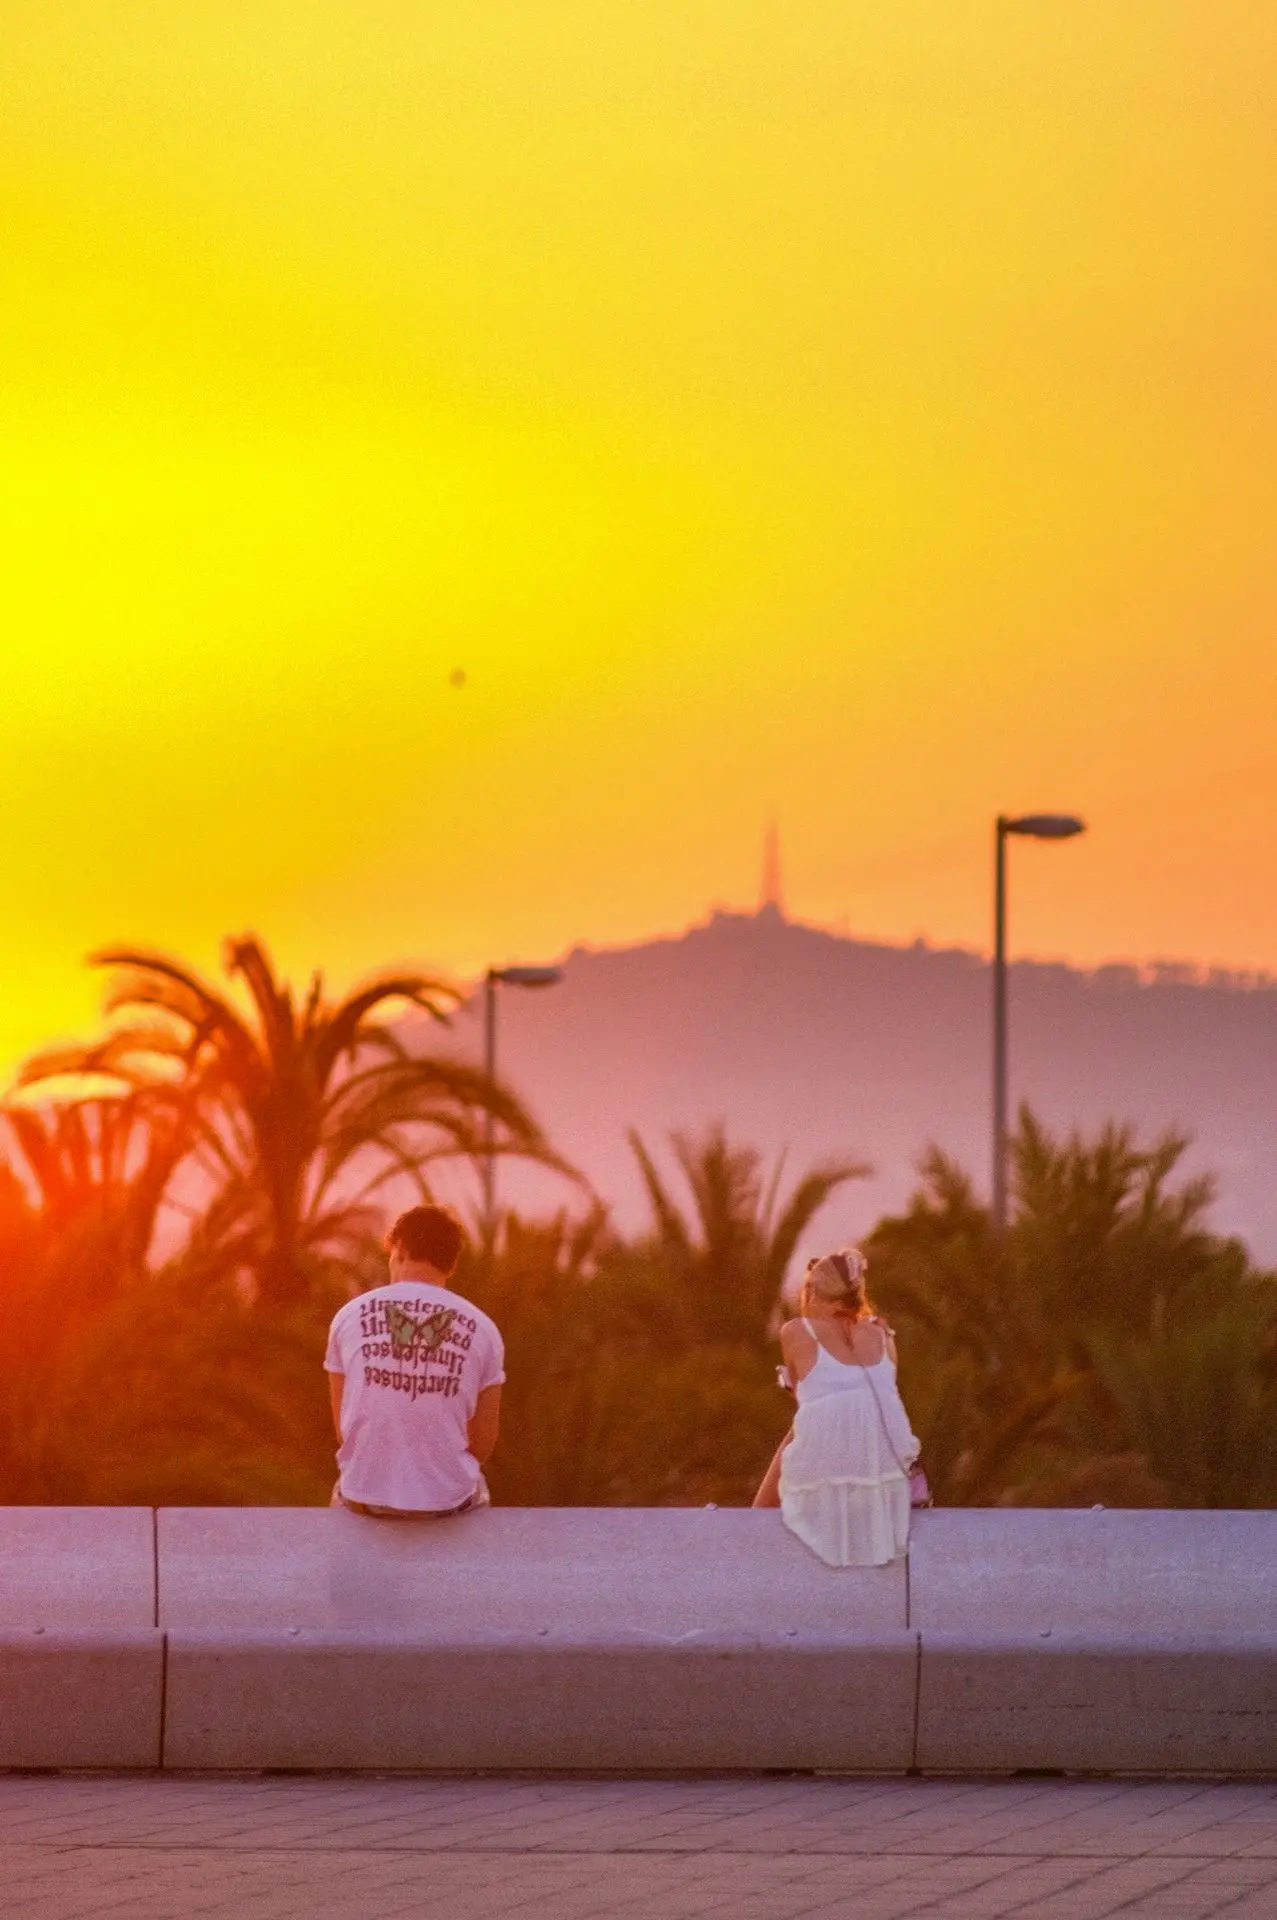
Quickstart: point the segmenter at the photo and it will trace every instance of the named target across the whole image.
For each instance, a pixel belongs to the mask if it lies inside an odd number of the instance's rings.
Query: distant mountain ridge
[[[633,1125],[660,1152],[671,1127],[697,1131],[722,1118],[732,1138],[774,1155],[785,1149],[791,1174],[830,1156],[871,1161],[875,1176],[846,1189],[820,1227],[837,1234],[862,1232],[911,1192],[918,1153],[933,1140],[957,1157],[987,1192],[990,1118],[990,982],[988,961],[968,951],[871,943],[787,921],[773,903],[751,915],[721,912],[681,935],[610,951],[578,947],[565,957],[563,983],[538,994],[501,989],[499,1069],[541,1118],[553,1142],[588,1175],[624,1226],[643,1218],[641,1187],[624,1132]],[[1218,1176],[1217,1228],[1242,1235],[1260,1260],[1277,1261],[1277,984],[1262,976],[1196,975],[1181,966],[1079,968],[1021,960],[1010,968],[1011,1104],[1026,1098],[1048,1124],[1092,1129],[1108,1119],[1132,1120],[1146,1136],[1173,1125],[1193,1134],[1189,1165]],[[543,1204],[550,1194],[540,1177],[503,1165],[502,1194],[521,1204]],[[456,1039],[471,1051],[478,1023],[463,1018]]]

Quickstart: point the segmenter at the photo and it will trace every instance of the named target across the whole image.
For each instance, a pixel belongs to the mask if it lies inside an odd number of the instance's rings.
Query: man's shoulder
[[[488,1314],[472,1300],[452,1289],[440,1289],[444,1304],[458,1313],[473,1320],[477,1327],[486,1331],[495,1339],[500,1340],[501,1336],[496,1324]]]
[[[388,1284],[368,1289],[353,1295],[336,1310],[330,1324],[333,1331],[359,1318],[360,1314],[379,1301],[380,1296],[388,1294],[391,1290]]]

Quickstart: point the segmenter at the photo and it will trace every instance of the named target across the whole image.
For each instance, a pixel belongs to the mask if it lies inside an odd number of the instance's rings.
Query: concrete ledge
[[[254,1633],[294,1629],[466,1639],[479,1627],[487,1637],[558,1635],[585,1645],[731,1639],[771,1633],[823,1640],[907,1629],[907,1586],[904,1562],[880,1569],[831,1569],[786,1531],[777,1514],[735,1509],[488,1509],[445,1522],[402,1523],[362,1518],[342,1510],[268,1509],[163,1509],[158,1516],[159,1624],[166,1627]]]
[[[994,1629],[1012,1639],[1049,1630],[1119,1635],[1132,1645],[1167,1633],[1265,1634],[1277,1623],[1277,1511],[968,1509],[940,1509],[916,1514],[910,1542],[910,1624],[923,1629],[982,1636]]]
[[[35,1630],[0,1635],[0,1767],[144,1769],[160,1765],[164,1658],[163,1635],[153,1630],[96,1635]]]
[[[699,1509],[493,1510],[442,1523],[387,1523],[320,1509],[0,1509],[0,1767],[562,1769],[799,1768],[978,1772],[1049,1768],[1086,1772],[1277,1774],[1277,1513],[946,1510],[917,1515],[908,1568],[830,1570],[789,1535],[775,1513]]]
[[[1004,1634],[954,1635],[922,1632],[916,1764],[923,1770],[956,1772],[1052,1769],[1088,1772],[1192,1773],[1277,1773],[1277,1635],[1088,1636],[1052,1630],[1030,1640]]]
[[[0,1507],[0,1632],[36,1628],[93,1634],[150,1629],[155,1625],[155,1520],[151,1508]]]
[[[902,1772],[912,1760],[917,1666],[916,1636],[903,1632],[829,1644],[800,1644],[792,1638],[689,1645],[557,1642],[530,1645],[474,1633],[468,1641],[300,1632],[285,1635],[172,1633],[169,1646],[166,1764],[178,1768],[673,1769],[818,1768]]]

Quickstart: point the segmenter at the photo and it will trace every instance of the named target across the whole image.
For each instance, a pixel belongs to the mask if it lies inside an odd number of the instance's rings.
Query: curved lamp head
[[[1034,814],[1013,818],[999,817],[997,825],[1000,833],[1011,833],[1041,839],[1059,840],[1076,836],[1085,831],[1085,823],[1077,816],[1047,814]]]
[[[563,977],[563,969],[551,966],[511,966],[489,969],[488,979],[513,986],[527,988],[542,988],[557,984]]]

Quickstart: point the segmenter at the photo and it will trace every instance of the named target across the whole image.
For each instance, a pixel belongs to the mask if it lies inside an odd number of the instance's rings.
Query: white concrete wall
[[[766,1639],[698,1644],[522,1641],[338,1634],[298,1630],[290,1635],[173,1633],[170,1637],[166,1763],[184,1768],[229,1767],[492,1769],[835,1769],[901,1772],[911,1764],[917,1660],[914,1637],[902,1632],[836,1645]]]
[[[1264,1633],[1277,1628],[1277,1511],[1224,1512],[1148,1510],[937,1509],[916,1515],[909,1556],[910,1623],[924,1630],[1030,1635],[1062,1630],[1154,1636],[1177,1632]]]
[[[148,1767],[159,1763],[164,1639],[156,1625],[154,1517],[152,1509],[56,1508],[0,1508],[0,1767]]]
[[[1277,1760],[1277,1512],[954,1510],[920,1514],[909,1555],[911,1624],[922,1633],[916,1762],[924,1770],[978,1770],[982,1767],[1134,1771],[1264,1771]]]
[[[155,1515],[151,1508],[0,1507],[0,1631],[32,1629],[103,1632],[119,1629],[149,1629],[156,1625],[156,1590]]]
[[[857,1770],[1277,1772],[1277,1513],[938,1510],[917,1516],[907,1567],[830,1570],[800,1547],[774,1513],[681,1509],[489,1510],[444,1523],[389,1523],[317,1509],[119,1510],[0,1509],[0,1766],[461,1768],[812,1768]]]
[[[169,1628],[322,1629],[423,1634],[442,1641],[457,1633],[659,1645],[763,1633],[837,1639],[851,1628],[903,1631],[907,1625],[906,1566],[835,1571],[817,1560],[771,1514],[735,1509],[485,1509],[448,1522],[409,1523],[367,1519],[338,1509],[163,1509],[158,1516],[160,1622]]]
[[[1265,1773],[1277,1770],[1277,1635],[1044,1633],[1035,1639],[922,1633],[915,1765],[929,1773],[1027,1769],[1156,1773]]]
[[[917,1649],[907,1629],[905,1566],[837,1573],[818,1562],[770,1515],[727,1509],[490,1509],[449,1523],[389,1523],[338,1512],[251,1510],[163,1511],[159,1518],[161,1618],[169,1633],[167,1760],[177,1766],[417,1767],[834,1767],[898,1770],[911,1764]]]

